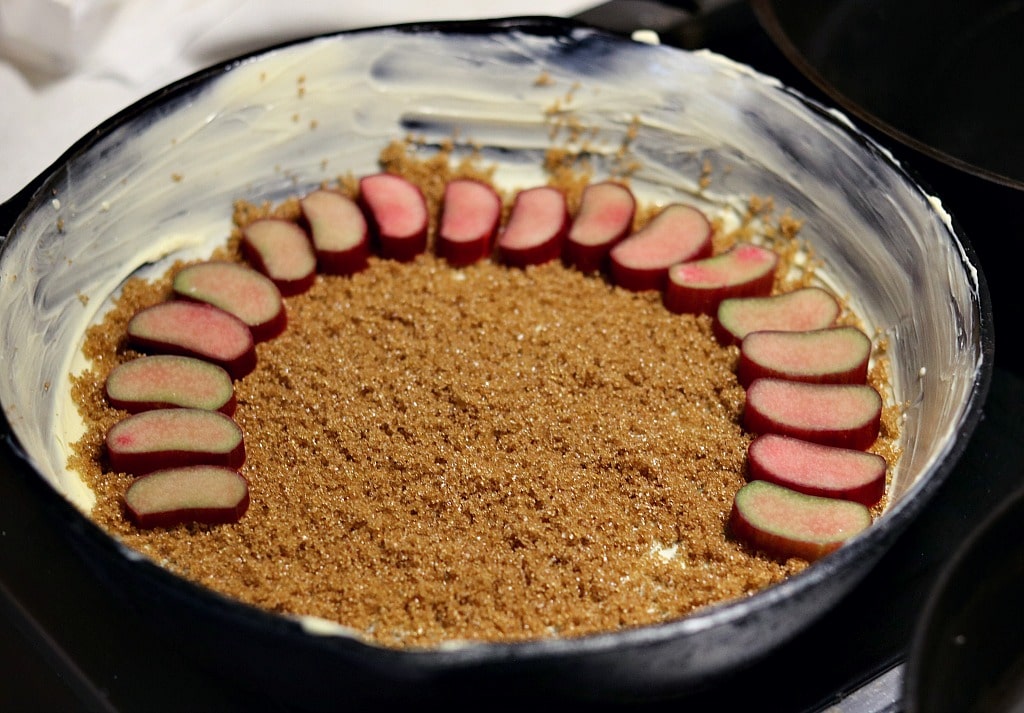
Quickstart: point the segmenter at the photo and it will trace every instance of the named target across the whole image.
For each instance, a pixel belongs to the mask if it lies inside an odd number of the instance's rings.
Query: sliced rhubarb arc
[[[379,173],[361,178],[359,182],[359,202],[363,208],[382,257],[407,262],[426,250],[429,218],[425,197],[419,187],[399,175],[387,173]]]
[[[600,271],[606,267],[608,255],[613,246],[631,233],[636,210],[636,200],[628,187],[612,181],[606,181],[588,185],[583,191],[579,210],[573,220],[564,246],[563,257],[567,264],[587,273]]]
[[[755,331],[805,331],[821,329],[832,326],[840,313],[840,303],[828,292],[818,287],[807,287],[771,296],[726,298],[719,304],[713,325],[714,334],[723,345],[739,344],[746,335]]]
[[[715,314],[720,303],[727,298],[766,296],[771,292],[779,260],[776,252],[751,244],[739,244],[716,256],[675,265],[670,268],[664,298],[665,307],[673,313]]]
[[[232,419],[220,412],[196,409],[173,408],[147,411],[129,416],[111,427],[105,439],[111,470],[138,475],[162,468],[206,464],[239,469],[244,462],[245,456],[242,431]]]
[[[747,390],[743,419],[744,427],[753,434],[774,433],[834,446],[863,450],[871,446],[879,435],[882,405],[881,396],[869,385],[815,384],[762,377],[752,382]]]
[[[240,319],[217,307],[204,303],[176,300],[172,300],[139,310],[130,320],[127,329],[128,342],[140,351],[191,356],[209,361],[226,369],[233,378],[238,379],[248,374],[256,366],[256,354],[251,330]]]
[[[316,255],[309,237],[299,225],[291,221],[274,218],[257,219],[242,229],[242,246],[245,257],[254,267],[272,280],[284,296],[292,296],[306,291],[314,284],[316,276]]]
[[[227,371],[213,363],[190,357],[171,355],[142,356],[120,364],[111,371],[105,383],[105,393],[112,407],[135,413],[148,410],[179,407],[219,411],[229,416],[234,413],[236,402],[232,380]]]
[[[483,259],[490,254],[499,227],[502,210],[502,200],[493,188],[484,182],[471,179],[454,179],[446,185],[441,204],[437,240],[437,254],[454,267],[463,267]]]
[[[314,246],[319,271],[325,274],[350,275],[367,267],[370,249],[368,224],[362,211],[356,202],[338,191],[322,189],[310,192],[300,200],[300,206]]]
[[[178,297],[212,304],[241,319],[250,328],[254,341],[264,341],[277,336],[284,331],[287,321],[285,307],[279,290],[272,280],[265,275],[244,264],[225,261],[211,261],[187,266],[177,273],[173,281],[173,290]]]
[[[238,522],[247,510],[250,502],[248,483],[245,478],[234,469],[217,466],[198,465],[187,467],[161,469],[139,477],[125,490],[124,501],[129,519],[139,528],[170,527],[185,523],[221,524]]]
[[[863,451],[824,445],[776,434],[764,434],[754,439],[748,448],[748,472],[751,480],[763,480],[807,494],[853,501],[869,506],[878,502],[884,494],[887,464],[883,456]]]
[[[794,557],[814,561],[834,551],[871,524],[871,515],[867,508],[859,503],[804,494],[761,480],[748,483],[736,493],[730,517],[730,526],[733,534],[754,548],[781,559]]]
[[[741,343],[737,374],[740,384],[746,387],[757,378],[770,377],[815,383],[866,384],[871,348],[871,340],[857,328],[844,326],[817,330],[792,332],[778,331],[758,331],[747,334]]]
[[[617,244],[610,250],[612,282],[629,290],[663,290],[668,280],[668,269],[677,263],[703,259],[711,256],[711,224],[703,213],[692,206],[674,203],[667,206],[645,226]]]
[[[545,263],[559,257],[562,250],[562,244],[569,229],[570,218],[564,193],[548,185],[520,191],[516,196],[506,226],[497,239],[498,258],[505,264],[516,267]]]

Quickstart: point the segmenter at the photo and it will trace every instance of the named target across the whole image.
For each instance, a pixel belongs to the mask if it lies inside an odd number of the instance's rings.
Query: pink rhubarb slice
[[[317,262],[315,251],[308,235],[298,224],[287,220],[272,218],[257,219],[242,229],[242,249],[246,258],[254,267],[272,280],[283,296],[292,296],[306,291],[315,283]]]
[[[163,408],[192,408],[219,411],[229,416],[234,413],[236,402],[232,380],[227,371],[213,363],[190,357],[171,355],[154,355],[137,358],[120,364],[109,373],[105,383],[105,393],[112,406],[132,413]]]
[[[286,311],[279,289],[270,278],[244,264],[225,261],[211,261],[187,266],[177,273],[173,281],[173,289],[176,295],[182,298],[211,304],[241,319],[250,328],[254,341],[264,341],[277,336],[283,332],[287,323]]]
[[[318,263],[318,270],[323,274],[348,275],[359,271],[367,267],[370,250],[368,225],[363,212],[355,201],[337,191],[325,189],[310,192],[300,200],[300,206],[312,240]]]
[[[727,298],[767,296],[771,291],[779,258],[774,251],[750,244],[739,244],[716,256],[675,265],[670,268],[664,298],[665,307],[673,313],[715,314],[720,303]]]
[[[599,271],[607,267],[608,255],[612,247],[631,233],[636,210],[636,200],[628,187],[611,180],[588,185],[583,191],[579,210],[573,220],[563,250],[563,258],[567,264],[587,273]]]
[[[758,331],[747,334],[741,343],[737,374],[740,384],[746,387],[757,378],[770,377],[814,383],[866,384],[872,342],[862,331],[853,327],[845,326],[817,330],[788,332],[782,331]]]
[[[379,173],[363,177],[359,182],[359,202],[363,208],[382,257],[402,261],[410,261],[426,249],[429,219],[425,198],[419,187],[399,175],[387,173]]]
[[[179,300],[172,300],[142,309],[131,318],[127,327],[128,343],[142,351],[191,356],[209,361],[222,367],[235,379],[242,378],[256,366],[256,354],[251,330],[238,318],[219,308],[209,304]]]
[[[681,204],[670,204],[641,229],[618,243],[609,251],[612,282],[624,288],[635,291],[664,289],[667,283],[669,268],[676,264],[709,257],[712,252],[712,227],[703,212],[692,206]]]
[[[187,467],[162,469],[140,476],[125,491],[124,501],[128,518],[139,528],[170,527],[185,523],[222,524],[238,522],[247,510],[250,502],[248,483],[245,478],[234,469],[217,466],[199,465]]]
[[[564,240],[570,226],[570,218],[564,193],[550,186],[541,186],[520,191],[516,196],[506,226],[497,239],[498,258],[504,263],[516,267],[545,263],[560,256]]]
[[[807,494],[853,501],[869,506],[878,502],[884,494],[887,464],[882,456],[864,451],[824,445],[776,434],[764,434],[754,439],[748,448],[748,471],[750,479],[767,481]]]
[[[807,287],[771,296],[726,298],[720,303],[715,315],[713,330],[720,343],[726,345],[739,344],[746,335],[755,331],[806,331],[826,328],[833,325],[840,312],[840,305],[832,295],[823,289],[815,287]]]
[[[829,445],[864,450],[871,446],[879,434],[882,405],[881,397],[870,385],[816,384],[768,378],[754,380],[747,389],[743,420],[744,427],[754,434],[775,433]]]
[[[815,561],[839,548],[847,541],[871,525],[870,511],[860,503],[804,494],[764,481],[754,481],[745,485],[736,494],[730,516],[730,527],[734,535],[754,548],[780,559],[795,557],[810,561]]]
[[[473,179],[454,179],[446,185],[442,201],[437,240],[437,254],[455,267],[462,267],[481,260],[490,254],[499,227],[502,211],[502,200],[491,186]]]
[[[138,475],[158,469],[202,464],[238,468],[244,463],[245,455],[242,431],[232,419],[220,412],[197,409],[172,408],[146,411],[129,416],[111,427],[107,434],[106,445],[110,466],[113,471]]]

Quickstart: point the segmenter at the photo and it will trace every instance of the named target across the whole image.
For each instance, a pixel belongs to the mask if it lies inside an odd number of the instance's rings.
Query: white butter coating
[[[498,162],[496,181],[510,190],[545,180],[539,166],[549,145],[567,145],[568,129],[552,134],[554,105],[570,110],[573,121],[589,129],[578,142],[589,151],[599,173],[612,167],[634,120],[639,130],[629,148],[641,167],[631,185],[643,201],[685,200],[719,216],[739,212],[750,194],[770,196],[805,221],[802,234],[828,266],[828,282],[839,294],[852,297],[856,311],[889,338],[895,399],[908,405],[893,501],[901,498],[950,451],[982,359],[978,344],[978,278],[938,201],[915,186],[887,152],[863,137],[843,115],[811,105],[770,78],[717,55],[619,40],[581,29],[564,39],[515,32],[472,35],[378,30],[316,39],[259,55],[151,100],[151,108],[102,135],[57,171],[5,241],[0,267],[0,401],[19,443],[42,477],[86,512],[93,495],[65,464],[69,445],[81,435],[81,421],[69,396],[69,375],[84,368],[80,351],[84,329],[97,320],[124,279],[140,270],[159,274],[173,257],[203,257],[227,238],[234,200],[279,201],[347,173],[375,172],[381,147],[409,133],[437,143],[455,136],[465,150],[479,145],[485,162]],[[706,192],[696,185],[706,160],[715,168]]]

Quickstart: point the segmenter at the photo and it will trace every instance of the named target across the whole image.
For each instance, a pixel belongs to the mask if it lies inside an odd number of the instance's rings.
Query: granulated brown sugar
[[[734,495],[743,484],[748,436],[739,425],[745,395],[734,374],[737,349],[718,346],[707,317],[669,314],[654,293],[631,293],[554,263],[518,270],[487,261],[457,271],[429,254],[408,264],[372,259],[370,268],[349,278],[319,276],[310,292],[287,299],[289,326],[282,336],[258,345],[258,368],[236,386],[252,505],[239,524],[138,530],[123,517],[122,496],[131,476],[104,472],[103,435],[122,415],[104,402],[103,381],[115,363],[137,356],[123,345],[127,321],[139,308],[168,298],[169,278],[151,284],[134,279],[103,323],[91,329],[84,348],[94,367],[72,380],[88,429],[70,463],[98,495],[93,518],[124,543],[189,579],[269,611],[334,619],[384,646],[429,646],[460,639],[511,641],[554,636],[576,636],[675,619],[708,604],[753,593],[806,567],[803,561],[776,562],[727,537],[726,523]],[[244,222],[268,209],[239,205],[235,217]]]
[[[119,416],[102,403],[102,372],[78,381],[76,399],[90,405],[91,434],[76,465],[99,496],[93,517],[123,541],[184,576],[263,608],[338,620],[387,645],[430,645],[449,639],[511,640],[555,635],[572,636],[674,618],[707,603],[752,592],[801,568],[755,556],[725,536],[726,514],[742,481],[747,437],[737,425],[745,394],[733,375],[735,353],[717,347],[706,318],[670,316],[651,295],[628,293],[554,264],[521,271],[484,263],[458,272],[428,255],[409,265],[382,261],[352,278],[319,278],[311,292],[288,300],[289,327],[281,337],[258,346],[258,370],[238,384],[238,421],[245,433],[252,506],[238,525],[141,531],[126,523],[120,504],[129,476],[99,472],[102,434]],[[166,288],[137,286],[89,339],[94,359],[122,342],[127,320],[142,303],[163,300]]]

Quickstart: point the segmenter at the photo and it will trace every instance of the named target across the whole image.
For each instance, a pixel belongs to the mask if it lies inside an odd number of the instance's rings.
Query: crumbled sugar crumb
[[[545,71],[540,74],[535,78],[534,83],[535,86],[552,86],[555,82],[554,78],[549,73]]]

